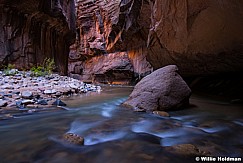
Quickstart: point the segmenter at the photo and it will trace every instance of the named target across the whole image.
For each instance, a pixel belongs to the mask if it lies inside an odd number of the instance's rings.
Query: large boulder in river
[[[135,87],[133,91],[127,100],[122,105],[130,107],[138,111],[148,111],[163,110],[176,109],[181,107],[189,103],[189,98],[191,94],[191,90],[186,83],[178,73],[178,69],[176,65],[171,65],[164,67],[157,70],[142,79]]]

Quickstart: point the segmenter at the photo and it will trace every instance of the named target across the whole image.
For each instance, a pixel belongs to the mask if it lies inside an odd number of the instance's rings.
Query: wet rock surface
[[[162,111],[153,111],[152,113],[156,115],[158,115],[164,117],[169,117],[170,116],[169,113]]]
[[[63,135],[62,139],[72,144],[79,145],[84,145],[84,138],[83,138],[80,136],[73,133],[67,133]]]
[[[31,72],[27,72],[17,71],[19,72],[11,76],[7,75],[3,72],[1,72],[0,79],[0,105],[1,109],[0,114],[2,113],[6,114],[11,110],[15,110],[21,112],[27,112],[32,113],[41,111],[46,109],[43,108],[52,108],[56,106],[67,106],[60,98],[76,94],[82,93],[86,93],[91,91],[94,92],[100,92],[102,87],[89,84],[87,84],[79,80],[74,79],[66,76],[61,76],[57,74],[53,74],[44,76],[37,77],[33,76]],[[11,117],[10,115],[6,117]]]
[[[209,153],[204,151],[202,151],[197,147],[195,145],[189,144],[181,144],[177,145],[168,147],[165,147],[165,150],[174,154],[180,155],[188,157],[197,156],[205,156],[206,154],[209,155]]]
[[[181,107],[189,104],[189,98],[191,94],[191,90],[186,83],[181,77],[178,73],[178,68],[174,65],[171,65],[164,67],[155,71],[149,75],[145,77],[135,86],[133,91],[127,100],[122,104],[125,106],[131,107],[136,110],[145,111],[168,110],[173,109],[177,109]]]

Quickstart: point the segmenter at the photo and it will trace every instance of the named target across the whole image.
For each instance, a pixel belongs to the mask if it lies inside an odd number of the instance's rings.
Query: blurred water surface
[[[219,156],[242,156],[243,142],[242,138],[243,132],[243,110],[241,105],[232,105],[226,102],[203,97],[195,95],[191,96],[190,103],[194,106],[190,108],[178,111],[169,112],[172,117],[161,117],[146,113],[138,113],[122,107],[119,105],[124,101],[132,91],[132,87],[105,87],[101,93],[91,93],[78,96],[74,96],[64,99],[68,106],[67,110],[60,110],[53,112],[45,112],[18,116],[14,119],[0,121],[0,162],[48,162],[53,163],[72,162],[104,162],[108,163],[117,162],[180,162],[181,158],[170,154],[165,151],[164,147],[188,143],[193,144],[199,147],[203,150],[209,151],[214,155]],[[78,146],[69,144],[60,139],[62,135],[69,132],[72,132],[85,138],[84,146]]]

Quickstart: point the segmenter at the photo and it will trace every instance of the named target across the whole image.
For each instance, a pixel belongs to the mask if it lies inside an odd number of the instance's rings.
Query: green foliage
[[[7,70],[8,68],[10,70],[15,68],[15,65],[13,64],[8,64],[7,66]]]
[[[23,68],[22,73],[23,73],[23,77],[26,78],[26,70],[27,69]]]
[[[44,61],[43,65],[45,70],[48,74],[51,74],[54,69],[55,69],[55,64],[54,59],[46,58]]]
[[[33,76],[38,76],[36,77],[41,76],[47,75],[46,74],[46,73],[43,67],[41,66],[36,66],[38,67],[33,67],[30,69],[32,73]]]
[[[54,59],[46,58],[43,63],[42,66],[33,67],[30,69],[32,73],[33,76],[37,76],[37,77],[39,76],[50,75],[54,69],[55,68],[55,64]]]
[[[13,64],[7,64],[9,65],[5,66],[4,70],[4,74],[8,76],[10,76],[14,75],[18,73],[18,71],[14,69],[15,65]]]

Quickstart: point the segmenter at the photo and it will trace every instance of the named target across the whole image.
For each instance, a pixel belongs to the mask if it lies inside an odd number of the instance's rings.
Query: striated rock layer
[[[16,68],[23,69],[27,69],[37,64],[42,64],[45,58],[53,58],[56,64],[57,70],[63,74],[67,73],[67,63],[69,51],[69,46],[75,41],[75,4],[74,0],[30,0],[26,1],[22,0],[0,0],[0,40],[0,61],[1,67],[10,63],[15,64]]]
[[[123,62],[115,62],[126,54],[130,60],[129,65],[133,69],[132,74],[139,78],[140,77],[151,72],[152,68],[146,59],[146,39],[148,32],[142,36],[139,28],[137,28],[133,21],[132,17],[134,16],[138,17],[138,14],[133,11],[139,11],[142,4],[140,1],[134,1],[134,4],[131,4],[131,1],[126,1],[122,2],[119,0],[98,0],[94,1],[90,0],[77,0],[77,36],[76,43],[71,48],[69,59],[70,66],[69,67],[69,71],[73,76],[82,75],[78,78],[85,78],[89,75],[89,80],[96,77],[94,74],[100,73],[93,68],[91,60],[96,60],[101,64],[103,60],[98,59],[101,56],[108,58],[105,60],[113,59],[115,63],[112,63],[114,67],[123,67]],[[116,75],[116,81],[124,81],[126,83],[132,80],[131,75],[127,75],[127,78],[124,78],[124,75]],[[84,67],[83,72],[90,72],[89,74],[85,74],[85,76],[81,73],[75,72],[75,67],[79,66]],[[130,25],[128,24],[126,16],[131,15]],[[102,75],[100,75],[98,80],[108,81],[103,74],[103,79],[100,79]],[[130,5],[136,8],[134,9],[129,9]],[[126,72],[120,71],[123,74],[127,74],[127,69]],[[115,53],[110,57],[109,53]],[[148,21],[146,26],[149,26]],[[96,57],[97,59],[91,59]]]
[[[124,0],[78,0],[77,5],[77,37],[76,42],[71,48],[69,60],[74,65],[77,63],[85,67],[93,67],[88,66],[92,57],[97,57],[104,54],[116,52],[117,58],[125,52],[128,55],[134,70],[134,74],[138,76],[143,76],[155,69],[171,64],[176,64],[183,76],[188,75],[210,74],[222,72],[239,71],[243,70],[243,30],[243,1],[239,0],[230,1],[226,0],[214,1],[216,0]],[[73,67],[69,67],[70,72],[74,72]]]

